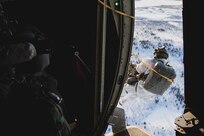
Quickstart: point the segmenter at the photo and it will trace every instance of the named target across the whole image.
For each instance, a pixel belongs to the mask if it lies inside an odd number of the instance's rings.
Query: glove
[[[143,78],[144,74],[145,73],[140,73],[136,75],[137,79],[140,80]]]

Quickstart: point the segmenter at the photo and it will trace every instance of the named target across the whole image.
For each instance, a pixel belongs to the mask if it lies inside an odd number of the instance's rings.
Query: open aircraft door
[[[117,104],[120,97],[125,80],[125,76],[127,75],[127,70],[131,53],[133,37],[134,29],[134,19],[135,5],[134,1],[128,0],[98,0],[97,13],[97,26],[96,49],[96,56],[95,79],[95,102],[94,123],[94,127],[93,136],[98,136],[105,132],[108,125],[108,120],[110,116],[113,112]]]

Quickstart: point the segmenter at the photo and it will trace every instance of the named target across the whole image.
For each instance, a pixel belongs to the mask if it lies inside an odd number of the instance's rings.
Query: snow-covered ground
[[[182,0],[136,0],[135,13],[136,18],[135,23],[135,29],[133,45],[132,51],[139,56],[140,59],[153,56],[154,49],[161,45],[165,45],[167,50],[169,53],[169,57],[168,61],[171,66],[175,69],[177,76],[172,84],[165,93],[161,96],[152,94],[148,92],[143,90],[139,90],[135,93],[135,87],[125,83],[121,97],[117,106],[121,107],[125,110],[126,118],[126,125],[137,125],[145,129],[154,136],[175,136],[175,130],[174,119],[182,114],[185,106],[184,99],[184,75],[183,52],[183,44],[182,13]],[[139,63],[139,60],[135,56],[131,56],[131,63]],[[111,132],[111,126],[108,126],[107,132]]]

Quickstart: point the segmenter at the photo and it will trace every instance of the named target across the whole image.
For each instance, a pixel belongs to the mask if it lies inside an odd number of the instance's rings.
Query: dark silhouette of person
[[[0,38],[0,57],[1,55],[0,64],[0,104],[2,109],[0,115],[0,125],[1,135],[8,136],[16,135],[27,136],[71,136],[71,130],[66,118],[65,113],[64,99],[63,98],[58,90],[58,84],[55,78],[46,72],[46,68],[50,65],[50,53],[52,49],[52,44],[45,34],[40,31],[35,25],[18,22],[15,20],[10,19],[3,9],[2,3],[5,1],[0,1]]]

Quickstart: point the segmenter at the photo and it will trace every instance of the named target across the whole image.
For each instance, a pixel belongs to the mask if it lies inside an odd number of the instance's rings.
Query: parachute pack
[[[176,75],[175,71],[173,67],[167,64],[161,63],[163,62],[158,61],[153,67],[154,71],[151,70],[149,74],[147,76],[142,85],[143,85],[143,86],[146,90],[151,92],[155,94],[161,95],[169,88],[172,83],[168,80],[166,78],[170,79],[173,81],[175,79]],[[163,77],[167,77],[165,78]]]
[[[57,84],[55,79],[49,76],[41,77],[31,78],[29,81],[27,77],[27,82],[23,83],[17,83],[10,88],[12,88],[5,102],[4,108],[3,112],[1,116],[0,128],[1,132],[5,132],[4,136],[11,136],[17,134],[17,135],[26,136],[26,135],[33,136],[71,136],[71,129],[66,119],[65,114],[65,108],[63,104],[63,100],[56,87]]]

